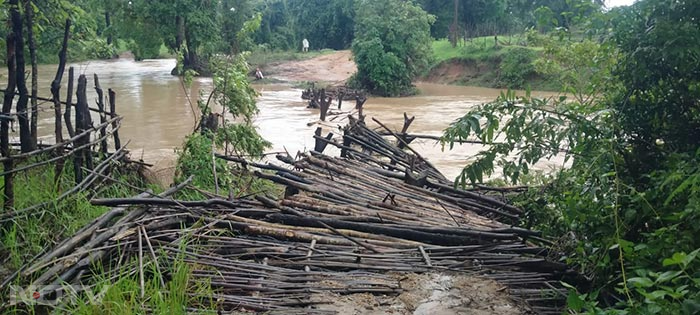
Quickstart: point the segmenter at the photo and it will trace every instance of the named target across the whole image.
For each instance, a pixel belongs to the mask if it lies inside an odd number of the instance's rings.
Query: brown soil
[[[487,62],[479,62],[468,60],[460,60],[455,59],[445,61],[436,66],[426,75],[420,78],[420,81],[443,84],[463,84],[468,83],[474,80],[483,79],[483,76],[488,73],[493,71],[493,65]]]
[[[339,314],[358,315],[362,314],[377,315],[442,315],[465,314],[488,315],[507,315],[530,314],[527,308],[513,301],[508,295],[505,287],[493,281],[462,274],[430,273],[426,274],[396,274],[395,277],[403,291],[399,296],[374,295],[366,293],[360,294],[341,295],[332,293],[318,293],[311,299],[321,303],[317,308],[323,310],[334,311]]]
[[[357,69],[352,57],[351,51],[347,50],[343,50],[305,60],[299,61],[284,62],[279,64],[268,66],[269,77],[284,81],[321,81],[335,83],[341,83],[347,80]]]

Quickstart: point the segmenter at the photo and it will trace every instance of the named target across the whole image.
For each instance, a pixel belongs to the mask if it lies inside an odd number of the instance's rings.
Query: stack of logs
[[[329,314],[314,305],[334,302],[313,297],[320,292],[343,294],[365,293],[394,296],[402,291],[396,278],[389,277],[386,273],[461,272],[499,281],[515,300],[539,314],[560,314],[568,294],[559,281],[575,282],[579,276],[564,264],[547,259],[553,254],[538,232],[514,226],[522,212],[500,197],[486,193],[456,189],[431,165],[416,155],[404,152],[354,119],[346,130],[343,143],[325,140],[345,150],[344,157],[330,157],[318,152],[306,153],[298,161],[288,156],[277,156],[283,164],[257,163],[230,156],[216,156],[251,171],[258,177],[282,185],[286,196],[279,201],[263,195],[250,199],[232,199],[211,195],[211,199],[196,201],[175,200],[166,196],[186,186],[186,182],[161,195],[145,194],[130,199],[93,199],[92,204],[114,207],[55,249],[23,268],[22,275],[36,284],[64,283],[89,284],[95,281],[90,268],[98,262],[110,267],[102,278],[139,277],[143,294],[145,277],[152,277],[150,270],[159,270],[165,275],[163,283],[172,277],[172,266],[178,261],[190,264],[193,280],[211,284],[215,296],[188,305],[188,311],[216,308],[220,312],[251,310],[273,314]]]

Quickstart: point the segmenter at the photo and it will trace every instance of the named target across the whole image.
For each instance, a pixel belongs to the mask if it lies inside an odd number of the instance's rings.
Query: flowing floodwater
[[[181,145],[185,136],[191,133],[194,127],[193,109],[200,94],[210,90],[212,79],[198,78],[186,89],[180,79],[169,74],[176,60],[148,60],[140,62],[120,59],[107,61],[96,61],[74,64],[76,75],[84,74],[88,76],[88,99],[94,108],[95,91],[92,75],[97,72],[103,89],[111,88],[117,93],[117,112],[124,117],[120,131],[122,143],[128,141],[133,158],[142,159],[171,174],[176,148]],[[472,106],[495,99],[502,91],[495,89],[429,84],[418,84],[421,94],[413,97],[397,98],[370,98],[365,105],[368,123],[372,127],[376,126],[371,118],[376,118],[394,130],[400,129],[403,123],[403,113],[417,117],[408,132],[421,134],[438,135],[453,121],[461,116]],[[311,150],[314,144],[313,133],[317,126],[318,110],[306,108],[307,103],[300,98],[301,90],[280,84],[255,86],[260,93],[258,104],[260,112],[255,121],[261,135],[273,144],[271,151],[287,151],[294,155],[298,151]],[[436,141],[417,141],[411,145],[449,177],[454,177],[469,160],[481,147],[477,145],[461,145],[450,151],[443,151]],[[39,134],[44,142],[52,141],[54,115],[50,103],[41,104]],[[40,66],[40,96],[50,96],[49,87],[56,70],[56,66]],[[335,129],[346,122],[338,120],[324,124],[326,131]],[[562,164],[560,160],[538,165],[542,169]],[[63,81],[62,99],[65,100],[67,71]],[[344,109],[353,107],[354,102],[348,102]]]

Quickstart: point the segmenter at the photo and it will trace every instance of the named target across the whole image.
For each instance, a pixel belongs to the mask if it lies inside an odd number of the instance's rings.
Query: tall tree
[[[348,48],[353,40],[355,20],[354,0],[267,0],[258,5],[258,11],[263,14],[261,29],[255,36],[257,43],[266,44],[274,49],[299,49],[303,38],[307,38],[311,44],[312,49],[321,48],[344,49]]]
[[[432,53],[430,31],[430,25],[434,21],[433,17],[411,2],[396,0],[379,1],[361,0],[356,2],[356,23],[355,38],[352,45],[352,50],[358,69],[354,79],[356,83],[373,93],[386,96],[397,96],[413,93],[412,80],[429,63]]]
[[[638,177],[656,167],[658,158],[669,150],[680,152],[694,152],[698,148],[700,136],[700,65],[700,50],[697,43],[700,39],[700,4],[694,1],[641,1],[627,10],[617,19],[613,39],[620,48],[623,56],[615,72],[623,85],[613,106],[619,112],[621,127],[626,137],[630,139],[631,149],[626,155],[626,160],[634,165]],[[656,146],[656,141],[664,141],[665,147]]]

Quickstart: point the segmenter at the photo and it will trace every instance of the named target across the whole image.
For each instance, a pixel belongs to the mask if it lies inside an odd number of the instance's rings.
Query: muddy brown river
[[[211,79],[197,78],[190,88],[184,88],[179,78],[169,75],[175,64],[175,60],[150,60],[135,62],[131,60],[120,59],[107,61],[93,61],[75,64],[76,74],[88,74],[88,98],[94,107],[95,94],[92,74],[97,72],[103,89],[112,88],[117,94],[117,112],[124,117],[120,131],[123,144],[130,139],[129,147],[133,157],[153,164],[165,174],[171,174],[176,149],[182,144],[184,137],[192,132],[194,125],[192,106],[196,106],[196,98],[210,90]],[[374,117],[394,129],[399,129],[403,123],[403,112],[417,117],[408,132],[438,136],[453,121],[461,116],[472,106],[495,99],[501,91],[496,89],[428,84],[418,84],[421,94],[413,97],[399,98],[370,98],[365,105],[369,126],[375,125],[370,118]],[[307,103],[301,99],[301,90],[283,84],[255,86],[261,95],[258,99],[259,114],[254,123],[264,138],[273,143],[272,151],[288,151],[293,154],[314,148],[313,132],[317,126],[313,124],[318,120],[318,110],[306,108]],[[450,151],[443,151],[436,141],[414,141],[412,146],[449,177],[457,176],[461,169],[481,147],[477,145],[461,145]],[[53,110],[47,102],[40,105],[41,110],[39,127],[40,141],[47,143],[53,140]],[[56,70],[56,65],[40,66],[40,96],[50,96],[49,87]],[[561,161],[557,159],[538,165],[541,170],[561,166]],[[328,130],[347,121],[336,121],[326,124]],[[66,71],[62,93],[65,100]]]

